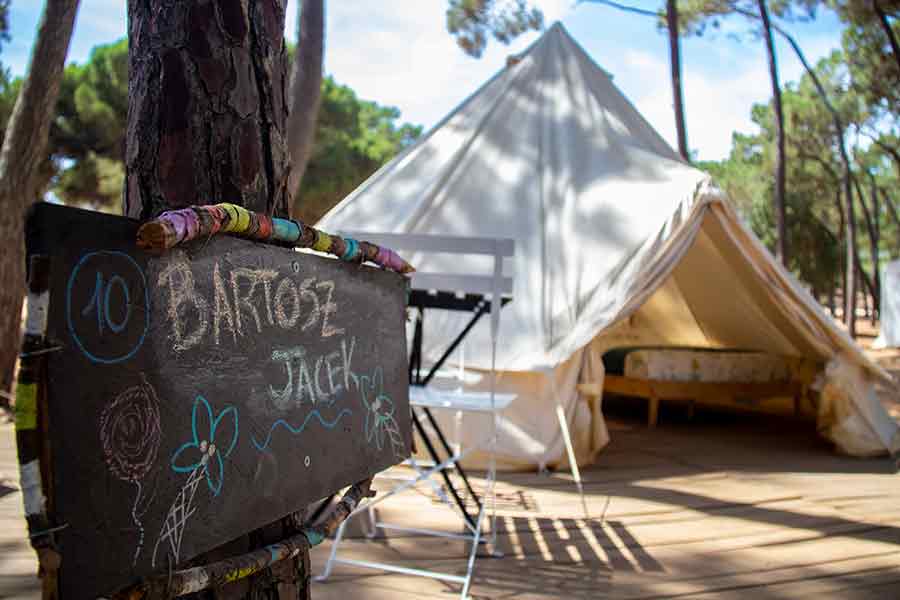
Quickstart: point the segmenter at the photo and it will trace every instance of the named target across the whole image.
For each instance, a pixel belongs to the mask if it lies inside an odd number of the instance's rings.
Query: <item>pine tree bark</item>
[[[321,90],[323,71],[325,12],[325,0],[302,0],[298,15],[298,43],[292,71],[290,97],[290,112],[288,120],[288,143],[291,165],[288,187],[292,200],[298,194],[306,168],[312,152],[318,113],[321,100]],[[292,201],[291,207],[294,211],[296,202]]]
[[[687,139],[683,95],[683,88],[681,79],[680,34],[678,20],[677,0],[667,0],[666,16],[669,40],[671,79],[673,91],[673,99],[675,112],[678,149],[680,155],[686,162],[690,162]]]
[[[283,39],[285,0],[198,0],[190,2],[151,3],[129,0],[129,103],[126,148],[125,214],[146,220],[165,209],[228,201],[269,215],[289,215],[288,158],[286,139],[286,51]]]
[[[773,104],[775,116],[775,135],[776,139],[774,204],[776,224],[776,258],[787,267],[789,261],[787,236],[785,202],[785,149],[784,122],[780,86],[778,77],[776,57],[771,25],[766,0],[758,0],[759,15],[762,21],[764,37],[773,96]]]
[[[151,218],[164,210],[198,204],[229,202],[278,217],[289,217],[286,83],[287,64],[284,34],[286,0],[194,0],[190,2],[153,2],[129,0],[129,105],[126,144],[126,184],[124,202],[125,214],[140,219]],[[256,599],[308,597],[308,555],[289,561],[283,561],[262,573],[206,593],[203,597]],[[196,560],[209,562],[269,544],[295,533],[297,519],[289,517],[242,537]]]
[[[66,56],[80,0],[47,0],[39,25],[27,72],[7,127],[0,157],[0,236],[4,241],[4,251],[0,256],[0,367],[0,385],[5,392],[11,388],[13,370],[20,346],[22,304],[25,292],[25,266],[24,221],[26,210],[37,198],[39,192],[36,182],[40,165],[44,162],[49,131],[60,86]]]

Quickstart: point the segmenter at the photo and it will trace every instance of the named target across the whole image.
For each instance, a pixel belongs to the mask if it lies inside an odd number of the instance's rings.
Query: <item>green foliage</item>
[[[2,43],[8,42],[11,40],[9,31],[10,27],[9,17],[11,0],[0,0],[0,49],[2,49]]]
[[[45,183],[59,199],[68,204],[115,212],[119,211],[124,180],[124,153],[128,100],[128,41],[124,40],[95,47],[84,65],[69,65],[65,70],[49,141],[50,155],[43,169]],[[323,80],[323,93],[313,154],[297,198],[300,218],[313,222],[373,172],[421,134],[421,127],[399,123],[399,110],[359,99],[351,89],[328,77]],[[0,118],[6,123],[14,105],[21,81],[10,81],[6,71],[0,71]]]
[[[464,52],[472,57],[479,58],[487,45],[489,36],[504,44],[508,44],[514,39],[527,31],[542,29],[544,21],[542,12],[538,9],[530,6],[526,0],[449,0],[446,15],[446,26],[449,33],[456,39],[457,43]]]
[[[787,183],[786,203],[788,232],[791,242],[791,270],[820,294],[830,290],[840,281],[844,254],[844,216],[841,204],[841,180],[843,169],[833,120],[809,77],[805,75],[798,83],[788,84],[781,94],[785,116]],[[869,232],[862,214],[862,201],[869,208],[880,232],[879,247],[881,255],[896,256],[900,253],[900,222],[895,201],[900,201],[900,153],[896,128],[883,119],[873,121],[873,109],[865,94],[857,93],[853,73],[843,52],[836,51],[816,65],[816,73],[844,124],[846,137],[857,143],[850,148],[854,179],[863,193],[863,198],[856,197],[860,260],[865,270],[871,274],[873,265],[869,244]],[[775,229],[771,193],[774,130],[771,104],[753,105],[751,116],[759,132],[751,134],[734,134],[731,154],[726,160],[701,163],[699,167],[710,172],[735,203],[741,214],[760,239],[772,250],[775,243]],[[877,130],[869,141],[858,134],[870,121]],[[879,204],[877,212],[872,201],[871,187],[876,187]]]
[[[67,204],[88,206],[100,210],[118,211],[124,179],[123,157],[127,116],[128,92],[128,68],[127,39],[113,43],[95,47],[85,65],[70,65],[66,68],[57,105],[57,114],[50,132],[50,148],[58,170],[52,191]]]
[[[69,204],[88,206],[97,210],[112,211],[117,212],[122,194],[125,176],[123,163],[119,160],[105,157],[89,151],[86,155],[59,174],[55,182],[54,191],[57,196]]]
[[[128,101],[128,54],[127,39],[95,47],[85,65],[69,65],[66,69],[57,106],[57,117],[54,123],[53,137],[57,150],[67,158],[80,160],[91,152],[113,159],[122,161],[124,148],[124,133],[126,125]]]
[[[373,102],[360,100],[349,87],[338,84],[329,76],[323,79],[322,97],[313,152],[296,199],[296,215],[305,222],[315,222],[349,192],[402,149],[412,143],[421,133],[421,127],[407,124],[396,125],[401,113],[395,108],[381,106]]]
[[[750,29],[752,35],[758,35],[759,23],[753,15],[759,15],[758,0],[678,0],[679,24],[682,34],[702,36],[711,28],[716,31],[721,28],[723,20],[731,16],[738,15],[751,18]],[[769,0],[767,4],[770,14],[775,17],[804,20],[815,18],[818,0]]]
[[[900,112],[900,67],[892,52],[888,38],[873,9],[871,0],[843,0],[839,2],[832,0],[830,4],[846,26],[842,35],[842,43],[846,65],[855,92],[861,95],[866,103],[872,109],[874,118],[889,118],[895,121]],[[879,4],[888,14],[900,12],[900,0],[879,0]],[[894,19],[891,27],[896,37],[900,38],[900,21]]]

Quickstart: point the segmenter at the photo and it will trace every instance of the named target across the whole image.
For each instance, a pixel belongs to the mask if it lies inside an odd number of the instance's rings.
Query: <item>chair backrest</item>
[[[503,275],[503,258],[514,256],[515,240],[504,238],[461,237],[456,236],[377,233],[342,231],[341,234],[392,248],[399,252],[429,252],[447,254],[474,255],[487,255],[493,257],[493,270],[491,274],[472,274],[442,273],[416,270],[411,276],[411,288],[418,290],[432,290],[446,292],[480,294],[491,297],[491,329],[492,339],[496,341],[502,297],[511,296],[513,291],[513,277]]]

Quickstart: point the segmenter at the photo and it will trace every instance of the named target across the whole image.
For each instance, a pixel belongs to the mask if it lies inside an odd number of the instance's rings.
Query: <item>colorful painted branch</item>
[[[158,217],[142,225],[138,231],[137,242],[139,247],[152,251],[161,251],[198,238],[210,237],[218,233],[229,233],[254,240],[283,242],[301,248],[308,248],[333,255],[344,261],[360,263],[368,261],[390,270],[403,274],[411,273],[415,269],[391,249],[367,242],[329,234],[306,224],[250,211],[234,204],[225,203],[213,205],[197,206],[165,212]]]
[[[339,525],[350,515],[361,500],[374,495],[370,488],[372,480],[368,479],[349,488],[342,498],[320,525],[305,524],[302,533],[266,547],[243,555],[204,566],[173,572],[148,581],[115,595],[115,599],[143,600],[171,598],[223,585],[245,578],[266,568],[277,562],[296,556],[310,547],[317,545],[336,530]]]
[[[345,492],[338,504],[333,507],[326,516],[318,525],[304,524],[303,532],[312,546],[317,546],[327,537],[335,533],[337,529],[350,515],[364,498],[374,497],[375,493],[370,487],[373,479],[367,479],[353,486]]]

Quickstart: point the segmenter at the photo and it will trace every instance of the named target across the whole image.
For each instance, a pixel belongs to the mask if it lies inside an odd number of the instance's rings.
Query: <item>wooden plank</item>
[[[29,251],[52,256],[48,338],[61,349],[48,355],[49,415],[57,522],[67,524],[58,537],[63,558],[60,580],[62,597],[96,597],[149,574],[177,566],[199,554],[297,510],[311,502],[387,468],[408,456],[410,435],[405,332],[405,281],[397,274],[225,236],[196,242],[155,257],[134,248],[137,223],[123,218],[41,204],[29,221]]]
[[[614,375],[605,375],[604,380],[604,390],[614,393],[644,397],[655,395],[664,400],[675,399],[689,399],[704,400],[727,398],[761,398],[786,396],[792,397],[802,392],[802,384],[796,381],[755,383],[739,382],[701,382],[691,381],[685,382],[673,381],[651,380]]]

